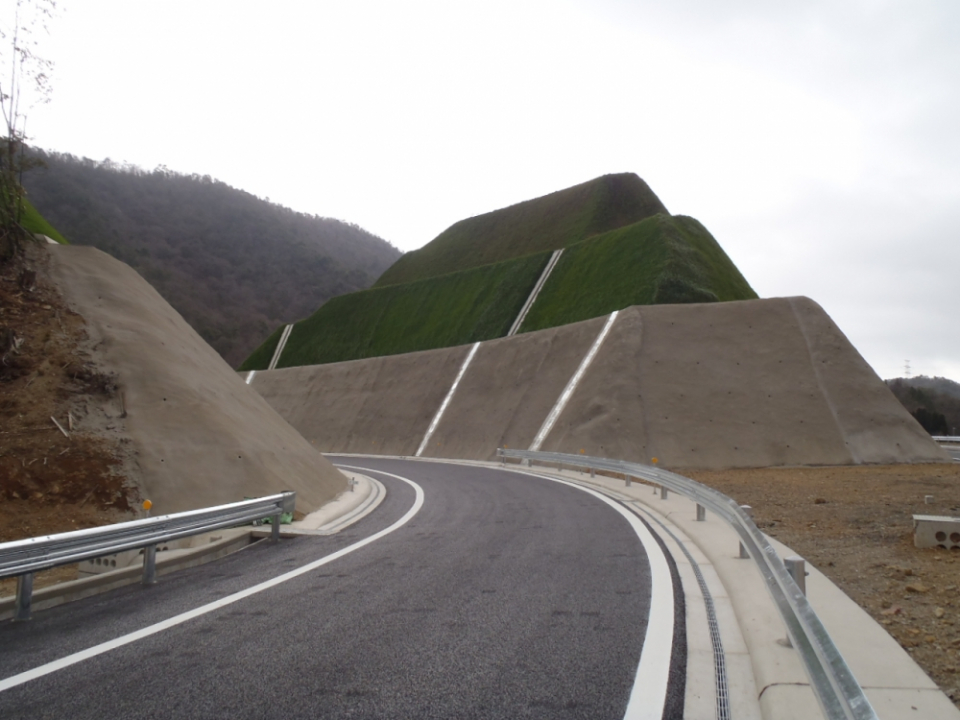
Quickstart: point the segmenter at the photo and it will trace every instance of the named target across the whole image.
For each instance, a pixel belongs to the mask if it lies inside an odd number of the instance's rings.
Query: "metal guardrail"
[[[856,679],[806,598],[770,543],[748,515],[734,500],[719,492],[686,477],[648,465],[581,455],[502,449],[497,449],[498,456],[543,464],[554,464],[594,470],[606,470],[649,481],[688,497],[728,522],[740,538],[741,548],[753,558],[786,625],[790,640],[799,653],[826,718],[830,720],[877,720],[877,716]]]
[[[932,436],[932,439],[936,442],[942,444],[960,444],[960,436]]]
[[[279,540],[280,520],[282,513],[293,512],[296,499],[294,491],[225,505],[142,519],[82,530],[9,542],[0,544],[0,578],[18,577],[15,620],[29,620],[34,572],[133,549],[144,548],[143,584],[153,584],[156,580],[155,569],[156,545],[223,528],[245,524],[268,517],[272,519],[272,540]]]

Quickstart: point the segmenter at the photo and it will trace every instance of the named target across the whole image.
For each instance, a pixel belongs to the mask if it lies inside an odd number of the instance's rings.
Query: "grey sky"
[[[434,2],[295,2],[68,0],[46,46],[57,63],[52,104],[34,111],[27,128],[39,146],[81,155],[207,174],[298,210],[350,220],[409,250],[424,244],[455,221],[612,172],[634,171],[647,181],[672,212],[695,216],[709,228],[762,297],[805,294],[826,308],[882,378],[900,375],[908,358],[916,373],[960,378],[960,236],[960,4],[953,2],[686,2],[652,3],[633,0]]]

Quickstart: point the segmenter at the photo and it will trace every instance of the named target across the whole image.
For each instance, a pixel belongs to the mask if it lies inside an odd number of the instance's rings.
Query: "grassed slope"
[[[659,215],[570,246],[564,252],[521,327],[522,332],[558,326],[591,318],[634,305],[670,304],[755,299],[757,295],[711,234],[695,219],[683,216]]]
[[[506,334],[551,255],[546,252],[519,259],[471,269],[422,281],[366,290],[333,298],[308,318],[295,324],[278,364],[282,367],[328,363],[452,346],[499,337]],[[268,364],[279,336],[277,331],[242,365],[240,369],[263,369]]]
[[[43,217],[29,201],[24,200],[23,209],[23,214],[20,221],[22,226],[29,231],[35,234],[42,234],[47,236],[61,244],[69,244],[67,240]]]
[[[548,195],[458,222],[421,249],[405,254],[378,279],[374,287],[405,283],[568,246],[591,236],[633,223],[660,213],[667,214],[667,210],[646,183],[634,173],[624,173],[604,176]]]
[[[259,346],[254,351],[238,368],[239,371],[260,370],[266,369],[269,365],[286,325],[279,325],[273,333]]]

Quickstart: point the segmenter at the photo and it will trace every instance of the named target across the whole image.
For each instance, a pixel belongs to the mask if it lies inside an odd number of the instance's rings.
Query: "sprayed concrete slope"
[[[663,466],[676,469],[950,461],[899,403],[824,311],[813,301],[800,297],[723,303],[633,307],[622,311],[540,449],[650,462],[655,456]],[[469,350],[469,345],[389,357],[257,373],[251,385],[313,444],[326,451],[414,455]],[[422,456],[492,460],[498,447],[528,448],[607,319],[596,319],[481,343]]]
[[[153,502],[155,515],[218,504],[289,490],[297,491],[297,510],[311,513],[347,487],[347,479],[254,392],[147,282],[129,266],[91,247],[65,246],[51,248],[53,276],[71,307],[86,319],[87,329],[102,355],[107,370],[116,372],[127,408],[126,427],[136,448],[141,473],[142,495]]]

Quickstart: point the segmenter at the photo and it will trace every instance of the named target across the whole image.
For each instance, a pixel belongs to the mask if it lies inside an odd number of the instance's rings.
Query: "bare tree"
[[[8,6],[6,21],[0,28],[0,109],[3,115],[5,136],[0,141],[0,263],[21,252],[24,242],[32,236],[21,225],[24,193],[22,183],[22,173],[30,167],[30,160],[24,156],[27,112],[32,108],[50,101],[52,62],[39,56],[40,33],[47,33],[48,24],[57,11],[56,0],[14,0],[13,4]]]

